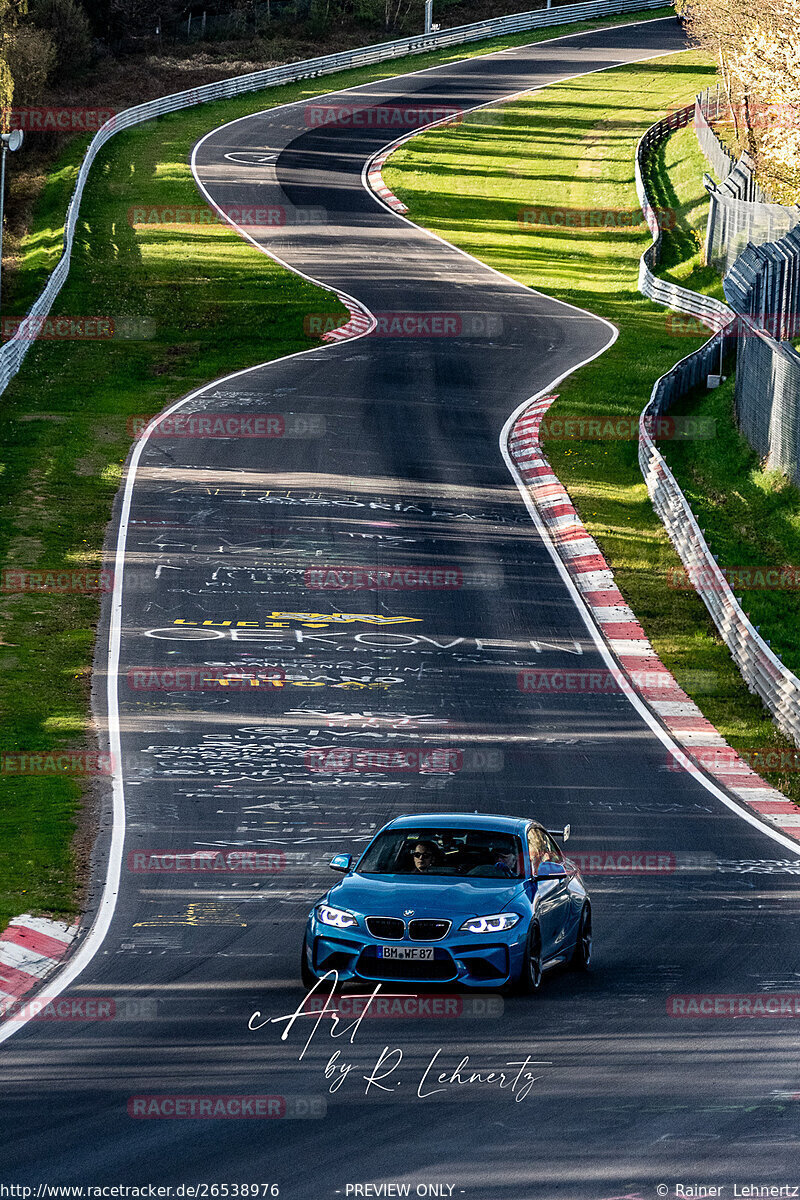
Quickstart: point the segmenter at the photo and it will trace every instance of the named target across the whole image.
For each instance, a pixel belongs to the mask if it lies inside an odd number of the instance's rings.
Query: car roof
[[[439,826],[445,825],[450,828],[467,829],[481,829],[497,832],[521,832],[532,822],[532,818],[511,817],[477,813],[471,814],[434,812],[398,817],[387,824],[384,829],[401,829],[408,828],[417,829],[424,825]]]

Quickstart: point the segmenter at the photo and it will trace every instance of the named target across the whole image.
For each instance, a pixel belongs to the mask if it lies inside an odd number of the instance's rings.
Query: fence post
[[[706,174],[702,180],[709,195],[709,210],[706,234],[703,251],[703,265],[710,265],[714,241],[714,234],[716,229],[717,213],[716,188],[710,176]]]

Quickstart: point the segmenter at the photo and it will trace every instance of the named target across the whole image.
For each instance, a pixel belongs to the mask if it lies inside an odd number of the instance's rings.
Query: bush
[[[69,77],[79,73],[91,64],[95,56],[92,33],[86,12],[77,0],[32,0],[30,15],[32,23],[54,39],[57,53],[56,68],[59,77]]]
[[[14,105],[24,105],[38,102],[56,65],[57,51],[52,37],[46,32],[31,25],[19,25],[7,35],[5,50],[6,58],[14,84]]]

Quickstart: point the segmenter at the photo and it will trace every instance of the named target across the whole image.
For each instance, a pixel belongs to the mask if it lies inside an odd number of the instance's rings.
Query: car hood
[[[446,878],[436,877],[422,878],[399,876],[383,877],[352,874],[331,888],[327,898],[332,905],[367,915],[404,917],[406,909],[413,909],[415,917],[429,918],[485,915],[502,911],[524,892],[523,881],[470,877]]]

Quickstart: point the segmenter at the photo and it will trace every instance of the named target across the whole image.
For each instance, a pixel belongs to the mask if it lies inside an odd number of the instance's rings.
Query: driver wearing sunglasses
[[[421,840],[415,844],[412,854],[413,870],[418,873],[434,872],[441,864],[442,860],[440,850],[434,842],[426,840]]]

